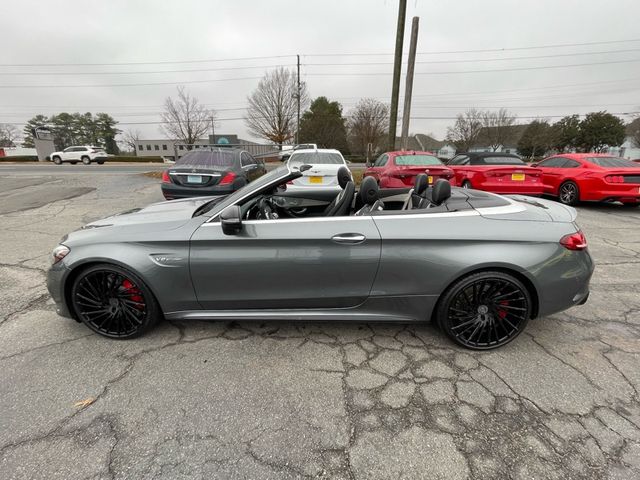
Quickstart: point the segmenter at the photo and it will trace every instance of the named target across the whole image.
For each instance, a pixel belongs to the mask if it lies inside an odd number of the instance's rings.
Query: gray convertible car
[[[186,199],[160,203],[124,212],[89,224],[63,238],[53,253],[53,264],[48,274],[48,287],[60,315],[70,317],[106,337],[124,339],[140,335],[163,318],[174,320],[355,320],[365,322],[436,322],[456,343],[471,349],[491,349],[505,344],[517,337],[531,318],[541,317],[584,303],[589,295],[589,282],[594,267],[573,208],[549,201],[517,196],[505,197],[473,190],[454,189],[443,179],[429,187],[426,175],[418,175],[414,189],[379,189],[374,179],[366,177],[357,193],[346,168],[338,173],[341,190],[337,193],[286,191],[287,183],[300,176],[308,165],[293,169],[285,166],[270,172],[227,197]]]

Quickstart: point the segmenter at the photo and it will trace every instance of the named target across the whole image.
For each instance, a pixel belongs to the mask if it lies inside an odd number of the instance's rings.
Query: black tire
[[[622,206],[629,208],[637,207],[640,206],[640,202],[627,202],[622,204],[624,205]]]
[[[102,165],[106,162],[103,161],[97,161],[97,164]]]
[[[439,326],[452,340],[464,347],[475,350],[489,350],[505,345],[517,337],[525,328],[531,316],[532,308],[531,296],[526,287],[517,279],[511,275],[497,271],[488,271],[469,275],[460,279],[448,288],[439,301],[436,313]]]
[[[90,165],[91,163],[91,159],[87,156],[83,156],[82,155],[81,160],[84,165]]]
[[[61,165],[62,164],[62,160],[61,159],[59,156],[54,156],[52,159],[53,163],[57,165]]]
[[[126,269],[112,264],[98,264],[81,271],[75,278],[71,288],[70,303],[77,318],[93,331],[103,336],[114,339],[130,339],[140,336],[154,326],[162,316],[159,305],[151,291],[137,275]]]
[[[75,161],[70,161],[69,163],[73,164],[71,165],[75,165],[79,162]]]
[[[564,204],[573,206],[578,204],[580,200],[580,194],[578,185],[572,181],[566,181],[560,185],[558,192],[558,198],[560,202]]]
[[[461,185],[462,188],[467,189],[471,189],[472,187],[471,182],[467,180],[464,180]]]

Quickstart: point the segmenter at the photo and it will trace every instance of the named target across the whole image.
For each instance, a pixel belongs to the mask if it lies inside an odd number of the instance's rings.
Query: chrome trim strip
[[[171,172],[170,170],[169,174],[171,175],[182,176],[202,176],[215,177],[219,177],[222,175],[217,173],[213,174],[205,173],[198,173],[178,172]]]

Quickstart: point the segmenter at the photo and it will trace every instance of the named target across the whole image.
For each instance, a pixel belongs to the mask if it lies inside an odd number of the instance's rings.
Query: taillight
[[[171,180],[168,171],[164,171],[162,174],[162,183],[171,183]]]
[[[611,176],[607,176],[606,178],[608,182],[613,183],[624,183],[624,177],[620,175],[615,175]]]
[[[581,230],[573,234],[566,235],[560,239],[560,244],[566,248],[570,250],[583,250],[587,248],[587,241],[585,236]]]
[[[233,172],[229,172],[223,177],[219,183],[219,185],[226,185],[231,184],[234,180],[236,176],[237,175]]]

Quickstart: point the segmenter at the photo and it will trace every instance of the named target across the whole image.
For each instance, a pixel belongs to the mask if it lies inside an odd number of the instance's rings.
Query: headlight
[[[52,264],[55,264],[59,262],[64,258],[67,256],[70,251],[70,249],[66,246],[62,244],[60,244],[53,250],[52,255]]]

